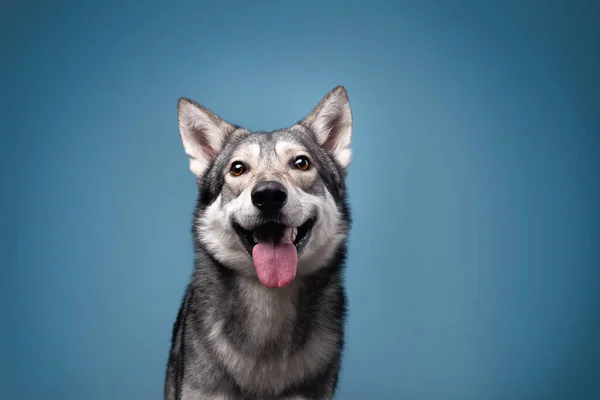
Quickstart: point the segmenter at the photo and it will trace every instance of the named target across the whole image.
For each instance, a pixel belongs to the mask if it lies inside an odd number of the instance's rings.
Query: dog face
[[[292,282],[297,275],[309,274],[326,265],[347,236],[349,221],[345,199],[345,178],[351,155],[352,117],[346,89],[337,87],[325,96],[308,117],[291,127],[271,132],[250,132],[243,128],[230,124],[191,100],[181,99],[178,104],[180,133],[185,150],[190,160],[190,169],[198,178],[200,189],[199,206],[195,222],[196,239],[215,259],[236,272],[249,276],[257,276],[264,285],[270,287],[283,287]]]

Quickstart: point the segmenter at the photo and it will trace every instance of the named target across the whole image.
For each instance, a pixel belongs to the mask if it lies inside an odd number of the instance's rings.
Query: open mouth
[[[234,223],[234,227],[246,249],[251,256],[258,278],[262,284],[269,288],[281,288],[287,286],[295,279],[299,254],[309,238],[315,219],[311,218],[297,228],[271,222],[261,225],[252,230],[247,230]]]
[[[252,255],[254,246],[261,242],[270,242],[276,244],[282,242],[291,242],[295,246],[298,253],[300,253],[308,239],[315,222],[315,218],[310,218],[303,224],[296,228],[290,228],[285,225],[279,223],[271,222],[261,225],[252,230],[247,230],[243,228],[237,223],[233,223],[234,228],[249,254]],[[283,237],[289,235],[289,239]]]

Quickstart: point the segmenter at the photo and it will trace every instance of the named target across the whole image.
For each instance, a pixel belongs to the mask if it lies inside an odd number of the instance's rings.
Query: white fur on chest
[[[313,331],[302,349],[291,354],[284,352],[278,357],[260,361],[249,355],[239,352],[228,340],[224,334],[225,320],[217,320],[210,329],[209,338],[217,355],[234,378],[237,384],[246,389],[256,391],[281,391],[291,383],[300,380],[307,374],[318,370],[327,364],[335,352],[339,338],[322,327]],[[248,328],[252,338],[252,343],[258,346],[278,338],[284,343],[291,343],[296,315],[296,303],[300,283],[295,283],[284,289],[269,289],[257,283],[248,281],[241,286],[240,290],[249,318]]]
[[[250,279],[243,279],[240,284],[240,291],[247,314],[248,323],[247,327],[254,343],[258,346],[268,341],[279,338],[285,341],[291,340],[292,327],[296,317],[296,310],[299,284],[295,283],[283,289],[270,289],[265,287],[256,280]]]

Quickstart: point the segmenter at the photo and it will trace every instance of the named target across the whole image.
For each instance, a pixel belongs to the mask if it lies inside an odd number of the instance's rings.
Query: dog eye
[[[305,156],[297,156],[294,162],[294,166],[299,169],[303,171],[307,171],[310,167],[310,163],[307,157]]]
[[[241,162],[237,162],[237,161],[232,163],[230,171],[232,175],[237,177],[240,176],[245,172],[246,172],[246,166]]]

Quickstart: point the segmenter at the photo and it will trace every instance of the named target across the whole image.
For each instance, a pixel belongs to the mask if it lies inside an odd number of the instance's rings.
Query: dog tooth
[[[258,241],[258,235],[255,231],[253,234],[253,239],[255,244],[258,243],[259,239]]]
[[[297,228],[292,228],[291,231],[291,240],[293,243],[296,239],[297,235]]]

